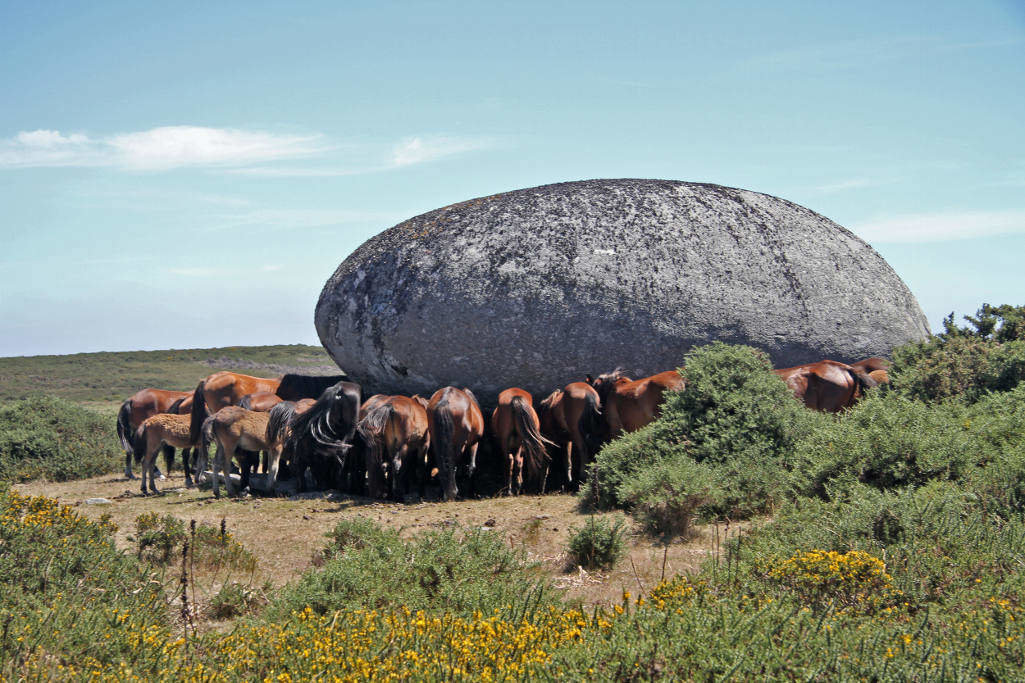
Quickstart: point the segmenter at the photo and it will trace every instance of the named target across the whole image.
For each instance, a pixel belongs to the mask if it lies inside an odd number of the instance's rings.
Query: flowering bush
[[[768,563],[764,578],[797,595],[800,600],[819,606],[824,606],[833,603],[842,608],[862,608],[873,609],[891,602],[901,594],[892,587],[892,577],[886,573],[884,561],[865,552],[854,550],[842,554],[836,551],[813,550],[798,552],[789,558]]]

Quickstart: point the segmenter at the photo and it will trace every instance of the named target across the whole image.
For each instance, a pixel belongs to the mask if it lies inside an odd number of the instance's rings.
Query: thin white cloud
[[[1025,210],[1003,210],[916,214],[869,222],[850,228],[866,241],[877,243],[903,243],[948,241],[1017,233],[1025,233]]]
[[[94,138],[80,133],[67,135],[55,130],[22,131],[11,138],[0,140],[0,167],[13,168],[37,167],[102,166],[141,170],[163,170],[183,167],[234,166],[310,156],[327,150],[320,135],[282,135],[260,131],[194,126],[167,126],[141,131]]]
[[[392,151],[392,167],[399,167],[428,162],[458,154],[483,149],[492,145],[488,140],[445,136],[427,137],[410,137],[395,145]]]
[[[258,166],[234,169],[229,172],[236,174],[266,177],[332,177],[358,175],[382,172],[435,161],[460,154],[492,148],[495,144],[493,139],[478,137],[438,136],[413,136],[389,146],[385,155],[381,155],[381,150],[363,149],[362,153],[371,157],[377,156],[379,161],[370,161],[362,166],[355,165],[346,167],[330,166]]]

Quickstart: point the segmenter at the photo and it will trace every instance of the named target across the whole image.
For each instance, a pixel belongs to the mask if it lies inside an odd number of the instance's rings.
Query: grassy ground
[[[334,374],[340,372],[321,347],[295,344],[271,346],[149,351],[87,353],[54,356],[0,357],[0,403],[44,394],[67,399],[107,412],[140,388],[153,387],[174,390],[191,390],[205,376],[219,370],[231,370],[259,376],[273,376],[287,372],[304,372],[310,374]]]
[[[259,559],[257,582],[269,581],[276,587],[296,578],[316,562],[318,552],[326,543],[325,535],[343,517],[364,516],[387,527],[400,529],[407,538],[425,530],[457,524],[469,528],[486,527],[501,535],[511,546],[525,549],[529,558],[539,562],[568,596],[581,598],[590,605],[618,602],[623,590],[644,592],[657,585],[665,569],[665,576],[694,572],[700,563],[729,537],[751,524],[698,528],[690,540],[670,545],[668,551],[631,526],[627,554],[614,570],[589,572],[568,565],[565,552],[571,527],[582,525],[588,517],[577,510],[576,498],[570,495],[522,496],[448,502],[428,502],[412,505],[378,502],[331,493],[307,498],[281,498],[213,499],[209,490],[185,489],[182,475],[176,472],[162,484],[163,496],[140,497],[136,482],[112,475],[62,483],[34,482],[15,486],[19,493],[52,497],[94,519],[108,513],[118,526],[117,543],[125,549],[133,548],[134,520],[143,513],[171,514],[186,521],[191,519],[216,526],[224,519],[229,531]],[[85,504],[87,498],[106,497],[111,504]]]

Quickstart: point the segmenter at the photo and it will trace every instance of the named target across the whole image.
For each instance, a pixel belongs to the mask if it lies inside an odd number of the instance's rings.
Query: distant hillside
[[[338,374],[339,370],[321,346],[288,345],[149,351],[84,353],[80,354],[0,358],[0,403],[42,394],[54,396],[102,408],[117,404],[140,388],[149,387],[190,391],[206,375],[219,370],[231,370],[258,376],[274,376],[287,372],[298,372],[310,374]]]

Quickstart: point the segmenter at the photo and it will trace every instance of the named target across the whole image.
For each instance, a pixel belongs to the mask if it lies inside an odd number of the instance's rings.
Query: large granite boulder
[[[849,231],[818,214],[783,199],[742,189],[676,181],[621,179],[560,183],[474,199],[414,217],[373,237],[351,254],[325,284],[314,317],[321,341],[338,365],[372,392],[429,393],[446,384],[472,387],[486,403],[501,389],[516,385],[537,394],[619,366],[635,377],[679,367],[688,348],[715,340],[747,344],[766,350],[778,367],[830,358],[846,362],[887,353],[895,346],[928,335],[927,322],[913,295],[878,253]]]

